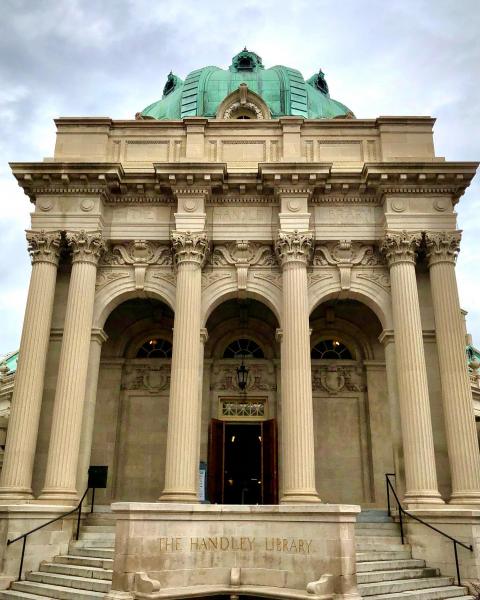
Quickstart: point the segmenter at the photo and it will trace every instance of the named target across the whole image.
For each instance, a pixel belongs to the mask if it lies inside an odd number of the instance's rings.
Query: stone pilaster
[[[32,263],[32,270],[24,320],[9,423],[6,448],[2,472],[0,499],[32,499],[31,484],[43,392],[45,366],[48,347],[58,264],[61,239],[60,232],[28,231],[27,237]]]
[[[201,272],[208,250],[208,241],[205,233],[173,232],[172,239],[177,270],[177,283],[174,327],[166,456],[165,487],[159,500],[174,502],[198,502],[198,470],[201,417],[201,399],[199,393],[199,378],[200,358],[199,343],[201,331]]]
[[[72,269],[70,279],[65,320],[53,414],[45,483],[41,496],[41,500],[70,501],[78,499],[76,484],[82,422],[87,376],[94,303],[96,273],[98,260],[105,247],[100,232],[81,232],[67,233],[67,241],[72,253]]]
[[[281,503],[310,502],[320,502],[315,485],[315,463],[310,345],[309,320],[307,285],[307,264],[311,257],[313,246],[313,236],[311,232],[295,232],[289,233],[280,232],[276,244],[276,252],[283,271],[283,312],[281,352],[281,380],[283,491]]]
[[[91,338],[89,354],[88,372],[83,413],[83,417],[78,465],[77,470],[77,489],[81,494],[86,489],[88,478],[88,469],[90,465],[90,461],[95,417],[95,412],[102,345],[108,339],[106,333],[101,329],[96,329],[91,331]]]
[[[427,255],[429,267],[439,361],[447,444],[451,471],[452,487],[451,503],[460,504],[480,503],[480,457],[476,432],[470,383],[467,370],[465,351],[465,338],[455,272],[455,264],[460,242],[460,232],[428,232],[426,236]]]
[[[387,232],[382,249],[389,263],[391,283],[397,374],[404,454],[406,486],[405,501],[412,504],[423,503],[442,503],[437,484],[432,428],[422,330],[415,267],[416,251],[421,240],[421,233],[404,232]]]

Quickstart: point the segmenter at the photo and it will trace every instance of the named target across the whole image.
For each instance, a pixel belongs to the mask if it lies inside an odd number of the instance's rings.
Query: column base
[[[180,503],[200,503],[199,499],[197,494],[192,492],[170,491],[164,491],[158,500],[159,502]]]
[[[31,489],[24,488],[6,487],[0,487],[0,503],[7,500],[10,504],[12,500],[20,503],[25,502],[25,503],[33,501],[35,499]]]
[[[38,498],[38,502],[42,503],[43,502],[47,503],[64,504],[68,505],[78,503],[80,498],[76,490],[59,489],[49,488],[51,489],[45,488],[41,493]]]
[[[445,504],[445,503],[438,491],[419,491],[417,492],[407,492],[405,495],[403,501],[410,509],[416,505],[441,505]]]
[[[476,491],[470,491],[460,492],[452,494],[448,503],[450,505],[459,505],[463,506],[468,505],[476,505],[480,504],[480,490]]]
[[[284,492],[280,500],[280,504],[291,504],[318,503],[322,503],[320,498],[315,490],[308,491],[298,491]]]

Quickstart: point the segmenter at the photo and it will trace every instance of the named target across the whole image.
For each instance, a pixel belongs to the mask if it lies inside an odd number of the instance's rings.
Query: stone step
[[[54,563],[62,564],[66,564],[89,567],[98,568],[111,569],[113,566],[113,559],[107,558],[97,558],[84,556],[65,555],[61,556],[56,556],[52,559]]]
[[[357,573],[362,573],[389,570],[397,570],[421,568],[425,568],[425,561],[420,559],[404,559],[400,560],[376,560],[365,562],[357,562]]]
[[[104,597],[105,593],[86,590],[78,590],[71,587],[65,587],[54,585],[50,585],[39,583],[32,581],[13,582],[11,590],[2,593],[8,593],[12,590],[13,591],[41,596],[59,600],[96,600]],[[19,597],[25,597],[23,594]]]
[[[107,532],[99,531],[80,531],[80,540],[103,540],[101,539],[115,540],[115,530],[111,530]]]
[[[368,538],[357,538],[355,542],[357,551],[366,550],[391,551],[410,550],[410,546],[407,544],[401,544],[401,540],[399,540],[388,538],[379,538],[372,537]]]
[[[449,598],[462,598],[462,600],[474,600],[473,596],[468,596],[466,588],[455,586],[448,586],[446,587],[442,587],[430,589],[415,590],[397,593],[377,595],[368,597],[369,600],[445,600]]]
[[[81,526],[80,534],[89,533],[111,533],[115,534],[115,524],[109,525],[103,525],[91,524],[90,523]]]
[[[387,537],[393,536],[396,537],[400,537],[400,529],[397,524],[389,523],[361,523],[356,525],[355,530],[355,534],[358,538],[358,536],[373,536],[371,535]],[[379,527],[385,525],[388,527]]]
[[[72,556],[90,557],[99,558],[114,559],[114,548],[95,548],[79,546],[75,546],[71,542],[69,551],[69,555]]]
[[[113,549],[115,540],[112,538],[105,538],[91,539],[83,539],[77,540],[70,542],[70,547],[81,548],[108,548]]]
[[[355,527],[355,528],[360,530],[367,529],[398,530],[399,532],[399,524],[391,520],[387,522],[367,522],[357,521]]]
[[[438,569],[432,568],[416,568],[412,569],[403,569],[379,571],[373,571],[361,573],[357,573],[357,580],[358,584],[373,583],[406,579],[415,579],[427,577],[435,577],[439,575]]]
[[[102,579],[111,581],[113,572],[111,569],[107,569],[81,565],[75,565],[66,563],[50,562],[43,562],[40,566],[40,571],[43,572],[54,573],[64,575],[81,577],[85,578]]]
[[[45,596],[27,593],[22,591],[17,591],[10,589],[0,592],[0,599],[3,600],[46,600]]]
[[[415,590],[416,591],[423,589],[432,589],[438,587],[445,587],[453,585],[453,578],[449,577],[433,577],[429,578],[407,579],[392,581],[386,581],[374,583],[358,584],[358,591],[362,597],[367,597],[376,595],[395,594],[402,592]]]
[[[392,518],[388,516],[388,511],[380,509],[366,509],[357,515],[357,522],[393,522]]]
[[[106,593],[110,590],[111,582],[103,579],[94,579],[90,577],[82,577],[37,571],[28,573],[26,581],[39,583],[53,586],[70,587],[79,590],[83,590]]]
[[[408,548],[408,550],[388,551],[374,551],[376,550],[357,552],[356,557],[357,562],[381,561],[385,560],[386,561],[394,560],[411,559],[411,552]]]

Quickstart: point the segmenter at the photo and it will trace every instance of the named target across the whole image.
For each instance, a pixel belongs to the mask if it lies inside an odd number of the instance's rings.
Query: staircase
[[[426,567],[425,561],[412,558],[411,549],[408,543],[402,546],[399,525],[392,520],[385,511],[374,510],[361,512],[356,526],[357,574],[358,589],[362,597],[371,600],[440,600],[460,597],[464,600],[473,600],[466,588],[453,585],[454,578],[440,576],[438,569]]]
[[[101,512],[87,516],[86,523],[82,527],[79,541],[71,541],[68,555],[57,556],[50,562],[46,561],[41,564],[38,571],[31,572],[26,575],[26,580],[13,583],[10,589],[0,592],[0,600],[44,600],[48,598],[60,600],[101,600],[111,587],[115,533],[115,527],[113,513]]]
[[[440,576],[437,569],[426,567],[424,560],[412,559],[410,545],[401,545],[399,526],[384,511],[366,510],[360,514],[356,528],[357,562],[357,577],[359,591],[362,597],[371,600],[442,600],[450,598],[461,598],[465,600],[473,600],[465,588],[453,585],[453,578]],[[88,516],[81,530],[80,540],[71,542],[68,555],[54,557],[52,561],[42,563],[38,571],[27,573],[25,581],[14,582],[9,590],[0,592],[0,600],[45,600],[49,598],[59,600],[100,600],[110,590],[112,575],[115,533],[113,513],[100,512]]]

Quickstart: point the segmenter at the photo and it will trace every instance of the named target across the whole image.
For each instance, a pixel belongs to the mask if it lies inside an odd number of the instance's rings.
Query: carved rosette
[[[176,264],[188,262],[194,262],[201,266],[203,266],[206,260],[209,250],[208,240],[205,232],[198,233],[184,232],[172,232],[172,243]]]
[[[420,232],[400,231],[402,232],[387,232],[382,244],[381,249],[387,260],[389,267],[397,263],[406,262],[415,263],[416,259],[416,253],[422,240],[422,236]]]
[[[276,254],[280,264],[283,266],[292,262],[301,262],[308,264],[311,259],[313,251],[313,232],[301,232],[295,231],[292,233],[279,232],[275,247]]]
[[[28,244],[28,251],[31,257],[32,264],[40,262],[48,262],[58,266],[60,254],[61,240],[61,233],[57,231],[48,233],[43,230],[38,232],[34,231],[27,231],[26,235]]]
[[[442,232],[430,232],[426,233],[425,238],[427,253],[427,257],[429,266],[440,263],[446,262],[455,264],[460,248],[461,233],[459,231],[449,232],[444,231]]]
[[[67,242],[72,252],[72,263],[79,262],[85,262],[95,264],[97,264],[101,255],[105,250],[106,247],[100,232],[87,232],[83,230],[79,232],[68,232],[66,235]]]

